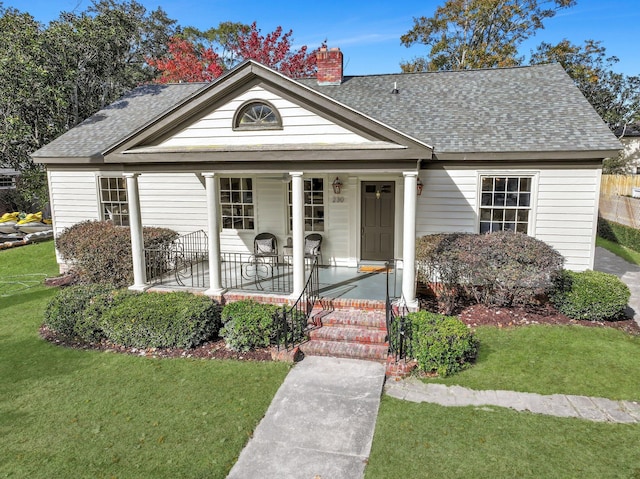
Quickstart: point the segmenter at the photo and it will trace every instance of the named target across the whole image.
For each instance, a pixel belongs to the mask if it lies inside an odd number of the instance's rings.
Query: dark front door
[[[395,201],[395,184],[392,180],[385,182],[362,182],[361,241],[361,259],[366,260],[388,260],[394,258],[394,227],[395,211],[394,207]]]

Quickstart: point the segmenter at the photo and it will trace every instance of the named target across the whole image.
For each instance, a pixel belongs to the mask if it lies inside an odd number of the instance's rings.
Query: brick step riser
[[[388,345],[367,345],[356,343],[329,341],[311,341],[300,346],[301,349],[305,355],[320,356],[327,356],[369,360],[384,362],[387,360],[388,352]]]
[[[352,342],[364,344],[378,344],[383,345],[386,343],[387,335],[386,330],[364,328],[346,327],[333,327],[323,326],[323,327],[310,331],[309,338],[313,340],[347,342]]]
[[[340,320],[328,319],[324,318],[321,322],[322,327],[341,327],[347,329],[366,329],[374,331],[386,331],[386,323],[357,321],[359,320],[349,322]]]
[[[350,326],[379,329],[386,329],[386,319],[384,316],[374,315],[342,315],[331,313],[324,316],[318,316],[318,318],[323,325],[328,326]]]

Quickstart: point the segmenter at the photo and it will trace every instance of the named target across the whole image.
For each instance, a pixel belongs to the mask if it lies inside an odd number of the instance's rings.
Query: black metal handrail
[[[395,273],[397,270],[397,260],[385,262],[386,272],[386,321],[389,346],[389,352],[394,355],[396,361],[407,358],[411,356],[411,322],[407,318],[408,309],[404,301],[396,295],[396,282],[394,277],[394,296],[390,295],[390,290],[389,281],[391,268]]]
[[[179,237],[172,241],[168,241],[144,250],[147,277],[147,281],[154,284],[162,284],[174,280],[179,286],[189,286],[195,288],[206,288],[205,282],[209,256],[207,235],[202,229]]]
[[[289,349],[303,342],[306,338],[306,333],[309,328],[315,326],[309,324],[309,320],[313,311],[314,306],[319,299],[319,282],[318,257],[311,258],[310,272],[304,287],[302,293],[291,307],[283,307],[276,316],[276,341],[279,349],[282,348]]]

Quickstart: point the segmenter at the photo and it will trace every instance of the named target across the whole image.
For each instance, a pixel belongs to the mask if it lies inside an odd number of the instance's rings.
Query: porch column
[[[293,291],[291,297],[294,301],[298,298],[304,289],[305,278],[304,247],[304,193],[303,172],[289,172],[292,179],[292,229],[293,251]]]
[[[122,174],[126,180],[127,196],[132,249],[133,266],[134,284],[128,288],[134,291],[143,291],[148,288],[146,281],[146,273],[143,236],[138,184],[138,177],[140,173],[127,172]]]
[[[403,229],[403,251],[402,255],[403,259],[402,294],[408,308],[416,308],[418,304],[415,294],[415,273],[416,219],[417,193],[417,171],[410,171],[408,172],[403,172],[404,180],[404,206]]]
[[[211,296],[220,296],[227,290],[222,286],[221,275],[220,229],[219,226],[220,210],[219,195],[215,173],[211,172],[205,172],[201,174],[205,179],[205,186],[207,199],[208,237],[209,271],[209,276],[210,288],[204,294]]]

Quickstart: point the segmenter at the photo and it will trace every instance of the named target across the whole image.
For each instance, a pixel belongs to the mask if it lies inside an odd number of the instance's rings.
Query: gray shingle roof
[[[34,153],[32,157],[52,158],[65,157],[88,158],[100,158],[103,152],[110,148],[140,129],[159,116],[170,110],[193,94],[207,85],[203,83],[185,83],[169,85],[144,85],[136,88],[126,94],[114,103],[103,109]]]
[[[435,155],[446,153],[470,153],[592,151],[620,149],[620,144],[559,64],[501,69],[358,76],[346,77],[340,86],[318,86],[315,79],[297,80],[304,85],[433,147]],[[171,85],[148,85],[137,88],[33,154],[34,158],[100,158],[101,154],[180,104],[207,84],[182,83]],[[395,84],[400,93],[391,94]],[[232,78],[233,71],[224,76]]]
[[[318,86],[314,80],[302,80],[305,85],[434,147],[434,153],[461,153],[484,152],[604,150],[620,148],[620,144],[559,64],[515,68],[346,77],[340,86]],[[399,94],[391,94],[396,83]]]

